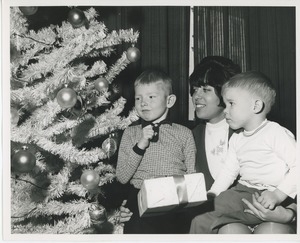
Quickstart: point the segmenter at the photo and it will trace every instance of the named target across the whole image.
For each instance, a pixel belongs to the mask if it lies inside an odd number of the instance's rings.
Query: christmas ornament
[[[69,108],[74,107],[77,101],[77,97],[76,93],[73,89],[65,87],[58,92],[56,97],[57,99],[58,104],[63,108]]]
[[[107,216],[106,209],[101,205],[96,203],[92,203],[89,209],[89,213],[92,225],[93,224],[99,226],[106,222],[107,222]]]
[[[83,11],[82,11],[79,9],[75,8],[71,10],[68,15],[68,20],[73,27],[74,28],[78,28],[84,26],[82,25],[86,25],[87,21],[86,17]]]
[[[19,7],[20,11],[25,15],[30,16],[28,15],[32,15],[36,13],[38,9],[38,7],[29,6],[27,7]]]
[[[86,106],[85,102],[82,98],[81,96],[77,96],[77,100],[75,104],[70,111],[71,115],[76,119],[79,117],[82,117],[86,112]]]
[[[115,139],[111,137],[111,134],[107,139],[106,138],[102,144],[102,148],[106,153],[109,159],[112,155],[113,156],[117,149],[117,143]]]
[[[108,90],[109,85],[108,81],[104,78],[101,77],[101,78],[96,79],[94,82],[95,89],[99,91],[100,92],[104,92]]]
[[[85,188],[89,190],[93,190],[93,189],[97,188],[100,181],[100,177],[98,173],[92,170],[87,170],[82,174],[80,179],[81,183]]]
[[[35,155],[30,152],[26,146],[25,146],[13,156],[12,161],[12,165],[13,169],[19,172],[25,173],[29,172],[35,167],[36,163],[36,159]]]
[[[18,121],[19,121],[19,117],[20,117],[18,112],[17,109],[16,109],[12,107],[11,108],[11,124],[16,125],[17,125]]]
[[[18,58],[20,54],[19,53],[19,52],[16,47],[12,44],[10,44],[10,58],[11,62],[12,62]]]
[[[140,50],[138,48],[134,47],[129,47],[131,48],[128,48],[126,55],[128,60],[132,62],[136,62],[140,57],[141,53],[140,55]]]

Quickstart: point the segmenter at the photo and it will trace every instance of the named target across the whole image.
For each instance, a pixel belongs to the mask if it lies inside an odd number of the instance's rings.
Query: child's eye
[[[151,99],[156,98],[154,97],[156,96],[152,95],[148,97]]]
[[[141,99],[139,97],[135,97],[135,100],[138,101]]]
[[[234,102],[230,101],[226,101],[228,102],[225,102],[226,107],[232,107],[234,104]]]

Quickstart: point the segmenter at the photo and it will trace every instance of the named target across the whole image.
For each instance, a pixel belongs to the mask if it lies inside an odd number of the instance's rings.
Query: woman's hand
[[[244,212],[249,213],[255,216],[263,221],[269,221],[281,223],[287,223],[291,222],[294,216],[295,216],[293,211],[287,208],[280,206],[275,207],[274,210],[271,210],[266,208],[257,201],[260,195],[256,192],[252,197],[252,203],[245,199],[241,199],[249,208],[250,209],[245,209]]]
[[[132,215],[132,213],[128,208],[124,207],[126,205],[127,201],[128,200],[124,200],[121,205],[120,208],[120,223],[123,223],[129,221]]]

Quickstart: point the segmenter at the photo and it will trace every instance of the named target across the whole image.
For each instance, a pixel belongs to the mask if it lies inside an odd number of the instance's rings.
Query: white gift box
[[[207,195],[204,177],[203,173],[196,173],[192,174],[187,174],[183,176],[174,176],[151,179],[144,180],[141,188],[138,194],[138,200],[139,212],[140,216],[148,216],[160,214],[164,212],[168,212],[171,210],[175,210],[178,208],[184,208],[196,206],[207,200]]]

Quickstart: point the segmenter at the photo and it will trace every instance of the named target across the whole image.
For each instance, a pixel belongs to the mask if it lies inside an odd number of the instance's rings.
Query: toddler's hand
[[[274,209],[277,203],[276,197],[275,197],[274,193],[266,190],[265,192],[264,190],[258,198],[257,201],[263,206],[267,209],[272,209],[270,210]]]
[[[272,192],[267,190],[262,192],[261,194],[257,199],[257,201],[267,209],[271,209],[272,210],[284,200],[287,196],[279,190],[277,188],[276,190]]]
[[[138,147],[141,149],[145,149],[149,146],[150,142],[150,141],[154,135],[154,133],[153,129],[151,125],[147,125],[149,126],[144,127],[142,131],[143,134],[141,139],[138,143]]]

